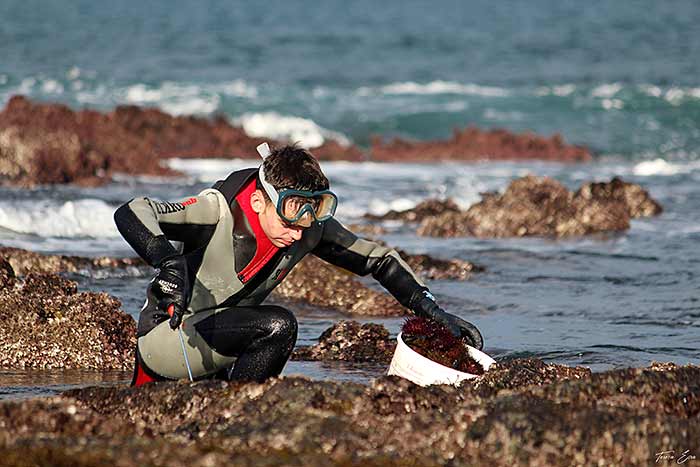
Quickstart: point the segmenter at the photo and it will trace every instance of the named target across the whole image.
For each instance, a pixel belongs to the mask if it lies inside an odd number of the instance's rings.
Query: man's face
[[[273,203],[265,199],[260,190],[256,190],[251,196],[251,204],[254,211],[258,214],[261,226],[264,232],[273,245],[279,248],[283,248],[289,246],[294,242],[300,239],[303,233],[304,227],[289,224],[280,218]]]

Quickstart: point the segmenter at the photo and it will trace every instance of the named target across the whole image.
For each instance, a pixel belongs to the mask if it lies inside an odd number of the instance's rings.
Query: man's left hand
[[[413,310],[417,316],[428,318],[433,320],[447,327],[453,335],[463,340],[469,345],[479,350],[483,350],[483,338],[476,326],[462,319],[443,310],[435,301],[433,296],[427,290],[423,292],[423,297],[413,306]]]

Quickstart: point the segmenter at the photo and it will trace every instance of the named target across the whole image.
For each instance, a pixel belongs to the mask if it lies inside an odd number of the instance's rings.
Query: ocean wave
[[[115,238],[119,236],[113,221],[114,208],[103,201],[95,199],[83,199],[75,201],[57,202],[49,200],[35,201],[16,201],[0,203],[0,227],[14,232],[37,235],[43,237],[74,237]]]
[[[464,84],[456,82],[438,80],[423,84],[414,82],[404,82],[392,83],[378,88],[366,87],[359,88],[356,92],[358,95],[367,96],[376,94],[395,95],[423,95],[446,94],[452,94],[475,95],[487,97],[505,97],[510,95],[511,91],[503,88],[490,86],[483,86],[470,83]]]
[[[285,139],[291,142],[299,142],[303,147],[312,148],[321,146],[326,139],[334,140],[341,144],[346,146],[350,145],[350,140],[343,134],[321,127],[312,120],[294,116],[284,115],[274,112],[265,112],[261,113],[247,113],[235,119],[234,123],[240,125],[250,137],[267,137],[277,139]]]
[[[689,173],[700,168],[700,161],[690,161],[681,163],[677,162],[669,162],[658,157],[657,159],[641,162],[635,165],[632,171],[635,176],[669,176],[684,173]]]
[[[160,87],[151,87],[140,83],[128,87],[118,93],[123,95],[123,100],[131,104],[144,105],[155,104],[167,112],[174,115],[185,115],[210,114],[217,110],[220,104],[220,98],[218,94],[210,92],[197,85],[171,82],[164,82]]]

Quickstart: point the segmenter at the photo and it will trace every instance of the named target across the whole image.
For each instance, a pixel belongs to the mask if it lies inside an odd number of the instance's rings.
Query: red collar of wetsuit
[[[279,248],[274,246],[262,229],[258,215],[251,206],[250,197],[256,188],[256,177],[246,184],[243,188],[236,196],[236,200],[241,208],[246,217],[254,235],[256,240],[256,252],[253,258],[238,275],[239,279],[244,283],[248,282],[277,252]]]

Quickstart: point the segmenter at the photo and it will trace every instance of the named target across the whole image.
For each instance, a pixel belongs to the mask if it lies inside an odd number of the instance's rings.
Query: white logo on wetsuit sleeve
[[[161,289],[164,293],[170,293],[178,289],[178,288],[177,284],[163,280],[164,279],[159,279],[157,282]]]

